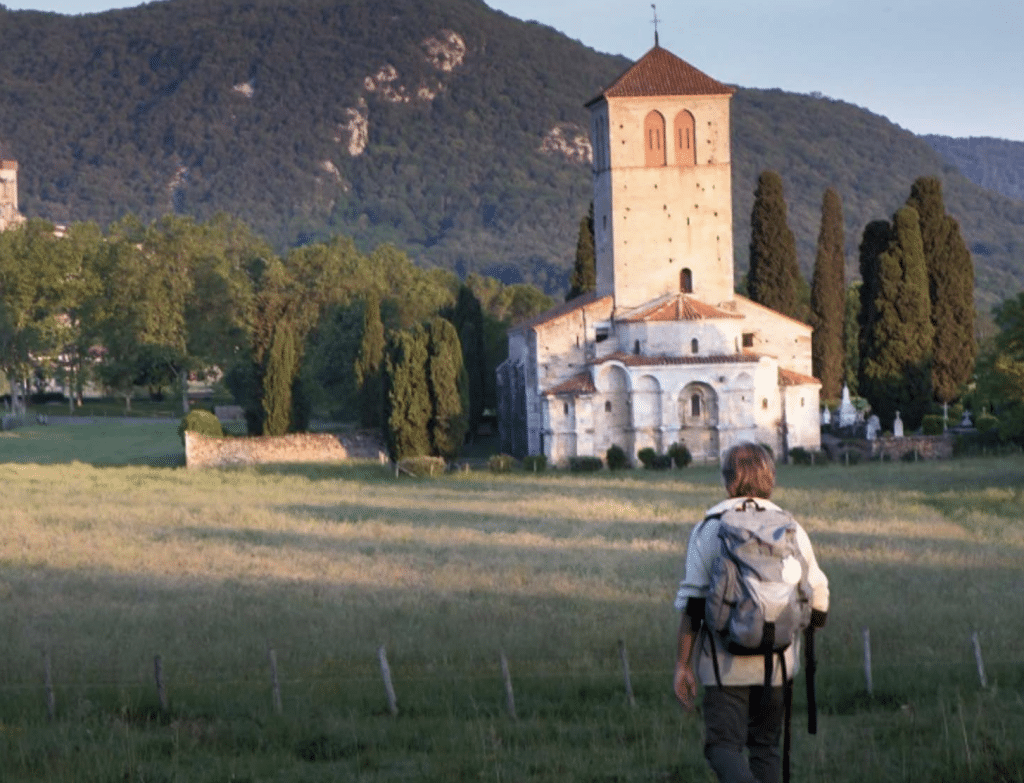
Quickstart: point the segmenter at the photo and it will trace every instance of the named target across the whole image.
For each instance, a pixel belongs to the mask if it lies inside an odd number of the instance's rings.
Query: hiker
[[[824,626],[829,600],[828,580],[816,562],[809,538],[803,528],[769,499],[775,484],[775,463],[766,448],[748,442],[729,449],[722,459],[722,474],[729,499],[711,508],[690,535],[684,573],[674,605],[681,612],[674,679],[675,694],[686,711],[695,709],[698,678],[703,688],[704,754],[712,770],[723,783],[778,783],[781,770],[788,781],[789,732],[780,760],[779,743],[791,698],[791,680],[798,668],[801,632],[807,634],[807,648],[813,651],[813,628]],[[721,586],[729,530],[737,535],[765,520],[786,533],[793,554],[786,555],[777,570],[782,581],[793,586],[795,612],[804,616],[787,626],[781,615],[776,622],[758,622],[758,637],[765,636],[761,649],[749,649],[731,640],[732,626],[722,635],[711,630],[710,626],[723,627],[723,601],[715,605],[715,595],[725,589]],[[816,732],[812,679],[808,675],[809,731]],[[778,637],[786,626],[798,629],[791,640]],[[772,546],[759,545],[761,555]],[[813,675],[813,663],[807,669]]]

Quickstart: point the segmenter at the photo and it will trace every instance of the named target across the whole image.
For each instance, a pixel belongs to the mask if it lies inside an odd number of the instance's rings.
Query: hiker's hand
[[[693,711],[695,706],[697,691],[697,686],[696,677],[692,668],[686,664],[677,664],[675,669],[674,680],[674,691],[681,705],[688,711]]]

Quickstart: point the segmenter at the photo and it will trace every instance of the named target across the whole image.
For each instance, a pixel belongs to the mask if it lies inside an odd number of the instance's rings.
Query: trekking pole
[[[817,731],[817,711],[815,682],[816,666],[816,659],[814,641],[815,635],[813,626],[809,626],[805,631],[805,649],[806,665],[805,678],[808,707],[808,734],[815,735]]]

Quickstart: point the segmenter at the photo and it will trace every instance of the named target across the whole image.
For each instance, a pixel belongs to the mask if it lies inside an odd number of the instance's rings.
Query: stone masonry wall
[[[214,438],[187,431],[185,437],[186,465],[190,467],[218,467],[278,463],[310,463],[341,462],[351,459],[376,459],[382,462],[388,460],[378,443],[359,435],[340,435],[325,433],[303,433],[272,437],[238,437]]]
[[[919,456],[924,459],[950,459],[953,455],[953,438],[945,436],[928,436],[919,435],[900,438],[881,438],[870,442],[871,458],[876,459],[882,458],[890,460],[897,460],[916,450]]]

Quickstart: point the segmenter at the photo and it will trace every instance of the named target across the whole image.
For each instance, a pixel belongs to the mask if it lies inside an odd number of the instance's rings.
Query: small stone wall
[[[270,437],[237,437],[214,438],[186,430],[185,438],[186,466],[191,467],[216,467],[280,463],[320,463],[341,462],[353,458],[368,458],[386,461],[386,456],[376,443],[363,443],[365,436],[348,436],[325,433],[302,433]]]
[[[901,438],[885,437],[870,442],[871,454],[872,459],[900,460],[904,455],[916,451],[921,459],[951,459],[953,455],[953,438],[946,436],[933,436],[915,435]]]

